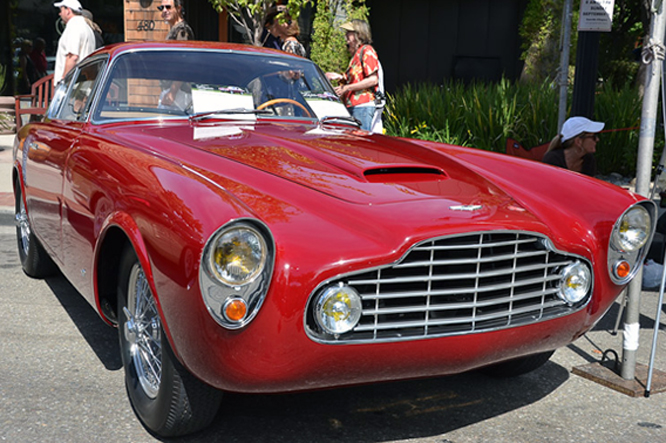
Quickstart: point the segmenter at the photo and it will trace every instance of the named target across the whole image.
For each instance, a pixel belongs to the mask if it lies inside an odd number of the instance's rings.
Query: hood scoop
[[[445,171],[439,168],[427,165],[415,165],[388,165],[366,169],[363,173],[366,180],[371,183],[402,183],[413,182],[436,181],[441,181],[449,178]]]

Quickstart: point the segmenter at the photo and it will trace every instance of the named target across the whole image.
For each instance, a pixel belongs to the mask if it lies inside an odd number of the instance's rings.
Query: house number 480
[[[137,31],[151,31],[155,29],[155,24],[154,20],[140,20],[138,23],[137,27]]]

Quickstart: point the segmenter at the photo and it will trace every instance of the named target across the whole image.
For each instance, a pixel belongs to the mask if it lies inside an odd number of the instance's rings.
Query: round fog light
[[[561,274],[559,293],[559,296],[566,302],[571,305],[580,302],[588,293],[591,287],[591,273],[588,266],[578,261],[565,267]]]
[[[346,286],[335,286],[327,289],[319,296],[315,305],[315,317],[319,325],[329,334],[337,335],[345,333],[353,329],[360,319],[362,311],[362,305],[360,296],[353,288]]]

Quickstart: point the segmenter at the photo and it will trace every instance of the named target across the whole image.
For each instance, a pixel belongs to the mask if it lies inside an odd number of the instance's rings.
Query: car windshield
[[[288,56],[230,51],[196,50],[175,50],[136,51],[120,55],[112,65],[99,101],[93,114],[93,122],[100,123],[119,120],[132,120],[156,118],[188,118],[198,121],[214,118],[254,119],[258,118],[307,118],[320,119],[334,117],[350,117],[348,113],[317,66],[308,60]]]

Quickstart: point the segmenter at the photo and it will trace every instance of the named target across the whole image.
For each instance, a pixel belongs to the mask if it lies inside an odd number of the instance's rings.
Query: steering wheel
[[[277,98],[265,102],[256,107],[257,110],[261,110],[269,106],[272,106],[278,104],[292,104],[297,106],[302,109],[306,116],[312,118],[311,113],[300,103],[294,100],[285,98]]]

